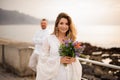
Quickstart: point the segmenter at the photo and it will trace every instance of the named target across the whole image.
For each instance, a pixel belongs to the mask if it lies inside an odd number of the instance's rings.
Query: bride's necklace
[[[63,43],[65,39],[65,37],[58,37],[58,38],[61,44],[62,43]]]

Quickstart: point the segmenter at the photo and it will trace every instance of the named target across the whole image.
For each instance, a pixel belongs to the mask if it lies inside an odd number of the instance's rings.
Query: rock
[[[101,78],[103,80],[117,80],[117,78],[110,75],[102,75]]]
[[[97,56],[102,54],[102,52],[100,51],[98,52],[94,52],[91,54]]]
[[[104,74],[104,73],[100,67],[98,66],[97,65],[94,69],[94,74],[99,77]]]
[[[94,67],[89,65],[83,64],[82,63],[83,70],[83,74],[85,74],[94,75]]]

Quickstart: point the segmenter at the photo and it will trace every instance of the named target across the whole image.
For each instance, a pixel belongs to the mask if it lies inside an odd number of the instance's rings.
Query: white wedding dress
[[[56,36],[54,35],[50,35],[50,36],[46,38],[43,42],[42,50],[39,56],[39,59],[37,67],[37,73],[36,80],[81,80],[82,73],[82,69],[81,64],[80,64],[78,59],[76,57],[76,62],[74,62],[71,64],[67,64],[67,66],[64,66],[64,65],[60,63],[60,58],[61,56],[59,54],[59,49],[60,43]]]

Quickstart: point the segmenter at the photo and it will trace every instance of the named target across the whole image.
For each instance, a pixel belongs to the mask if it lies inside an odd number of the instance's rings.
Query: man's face
[[[46,29],[47,25],[47,21],[41,21],[41,27],[42,29]]]

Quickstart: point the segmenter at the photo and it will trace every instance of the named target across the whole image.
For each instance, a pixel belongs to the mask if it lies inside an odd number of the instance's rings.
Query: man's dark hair
[[[40,21],[46,21],[48,20],[44,18]]]

